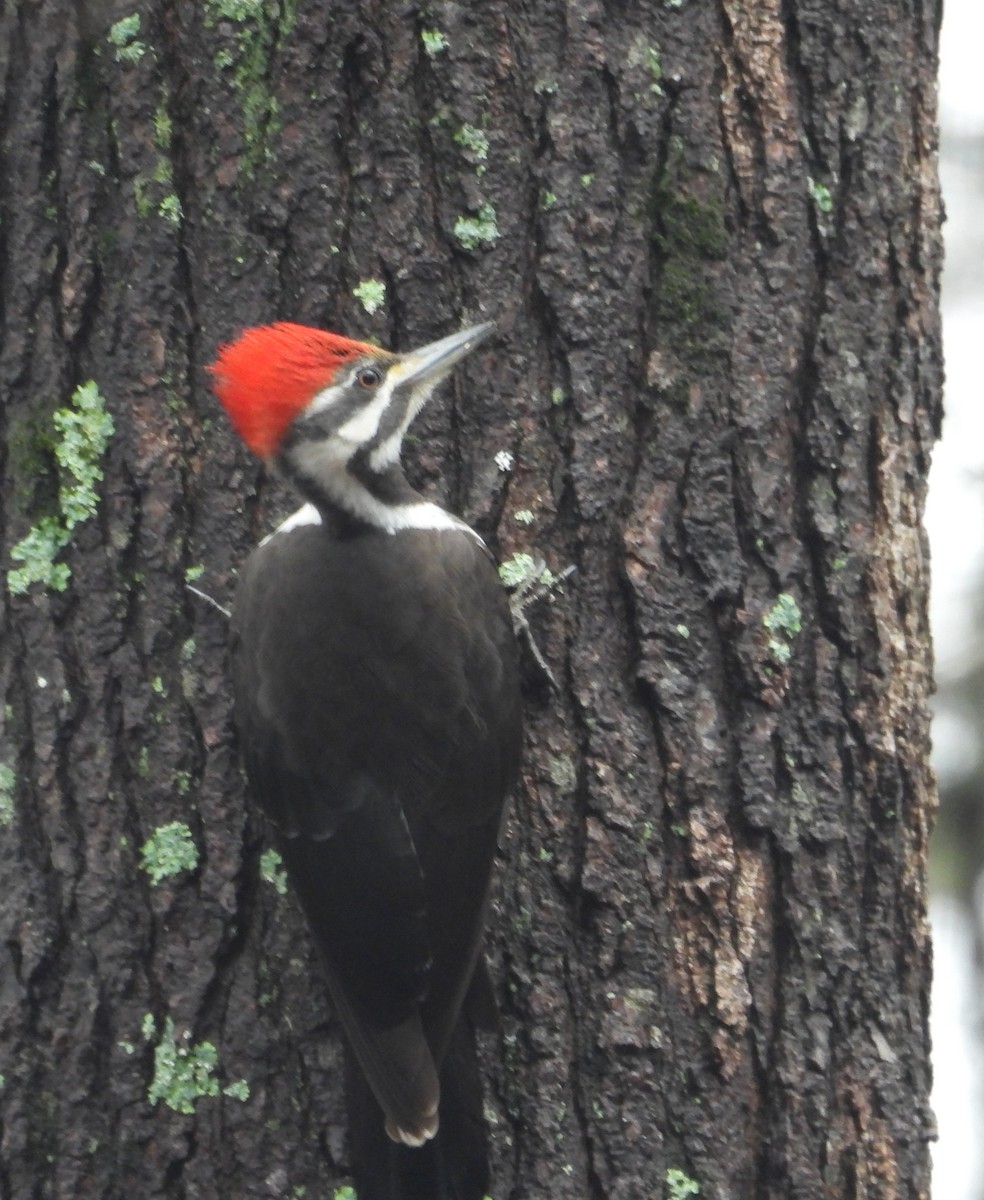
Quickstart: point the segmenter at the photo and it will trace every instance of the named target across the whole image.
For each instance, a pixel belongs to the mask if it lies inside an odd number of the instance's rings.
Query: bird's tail
[[[441,1092],[438,1134],[419,1148],[396,1144],[385,1134],[383,1114],[351,1050],[347,1047],[347,1088],[350,1140],[358,1200],[482,1200],[487,1194],[489,1182],[487,1129],[483,1114],[482,1092],[473,1035],[467,1017],[460,1017],[440,1073]]]

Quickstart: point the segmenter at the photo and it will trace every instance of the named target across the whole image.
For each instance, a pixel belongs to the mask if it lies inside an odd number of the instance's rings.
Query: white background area
[[[984,607],[978,597],[984,588],[984,382],[984,114],[984,1],[946,0],[942,33],[940,87],[943,192],[947,212],[943,315],[947,375],[943,437],[934,454],[927,518],[933,561],[932,615],[939,679],[956,676],[969,659],[982,656],[984,636],[977,619]],[[941,896],[930,902],[935,944],[935,976],[932,998],[934,1084],[933,1101],[940,1135],[933,1154],[933,1193],[935,1200],[980,1200],[984,1192],[984,1126],[980,1019],[971,919],[954,901]],[[977,736],[950,714],[934,725],[935,761],[941,775],[969,770],[977,753]]]

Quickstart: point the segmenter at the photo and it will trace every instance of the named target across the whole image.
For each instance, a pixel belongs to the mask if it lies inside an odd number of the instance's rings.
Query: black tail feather
[[[483,1114],[482,1091],[473,1037],[464,1017],[458,1021],[441,1074],[440,1128],[436,1136],[418,1149],[396,1144],[387,1137],[384,1128],[384,1117],[350,1049],[347,1048],[347,1088],[350,1140],[358,1200],[482,1200],[488,1194],[489,1180],[487,1129]]]

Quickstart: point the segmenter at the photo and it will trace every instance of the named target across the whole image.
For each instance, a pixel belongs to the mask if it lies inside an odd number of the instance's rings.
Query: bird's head
[[[404,433],[433,390],[454,365],[494,331],[492,322],[471,327],[407,354],[395,354],[371,345],[302,325],[282,322],[245,330],[236,341],[222,347],[210,369],[215,392],[247,446],[262,458],[279,459],[303,475],[316,477],[349,467],[355,457],[370,472],[380,473],[398,462]]]

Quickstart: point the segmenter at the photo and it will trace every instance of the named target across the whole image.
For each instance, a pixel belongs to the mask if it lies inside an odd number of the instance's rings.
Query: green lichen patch
[[[667,1200],[687,1200],[687,1198],[699,1195],[701,1186],[683,1171],[677,1168],[670,1168],[666,1170]]]
[[[166,96],[163,96],[155,110],[153,121],[154,129],[154,142],[163,152],[170,154],[173,136],[173,123],[168,110]]]
[[[160,153],[150,173],[139,173],[133,180],[134,205],[139,216],[144,219],[156,214],[170,224],[179,225],[183,218],[183,208],[175,189],[173,168],[171,159],[173,132],[173,125],[168,106],[168,94],[165,88],[155,111],[153,120],[154,142]]]
[[[268,848],[260,857],[260,877],[266,882],[270,883],[280,895],[285,895],[287,891],[287,878],[281,855],[274,848]]]
[[[575,790],[577,783],[577,773],[574,761],[570,755],[564,754],[550,756],[548,760],[548,773],[553,784],[561,794],[569,794]]]
[[[66,590],[71,573],[67,564],[53,561],[70,540],[70,534],[60,517],[44,517],[39,520],[24,537],[11,549],[11,558],[25,565],[7,572],[7,583],[10,594],[25,594],[32,583],[39,582],[48,590],[60,592]]]
[[[663,73],[660,51],[658,45],[649,45],[646,51],[646,60],[651,79],[650,89],[653,94],[659,96],[663,96],[663,89],[662,85]]]
[[[463,148],[467,157],[475,166],[477,175],[484,174],[489,152],[489,140],[486,134],[480,129],[466,122],[457,131],[454,135],[454,141]]]
[[[504,586],[512,590],[520,589],[525,592],[531,590],[534,584],[546,592],[557,584],[558,579],[542,560],[535,559],[532,554],[520,551],[513,554],[510,558],[499,565],[498,572]],[[565,571],[560,578],[565,578],[569,571]]]
[[[507,587],[511,588],[516,587],[533,577],[536,573],[536,561],[531,554],[524,552],[518,552],[499,565],[498,570],[501,581]]]
[[[788,593],[780,593],[774,605],[762,619],[762,623],[771,636],[768,643],[770,654],[779,665],[784,666],[791,660],[791,643],[802,628],[802,614],[795,597]]]
[[[722,208],[719,204],[699,201],[695,197],[684,194],[677,194],[670,198],[661,213],[664,243],[678,253],[685,253],[696,258],[706,260],[717,260],[725,257],[728,241],[728,234],[724,224]]]
[[[178,1113],[193,1114],[198,1099],[219,1094],[219,1084],[213,1073],[218,1063],[217,1051],[212,1043],[206,1042],[191,1045],[186,1032],[180,1040],[175,1035],[174,1021],[168,1016],[160,1041],[154,1049],[154,1074],[147,1093],[148,1102],[155,1104],[161,1101]]]
[[[69,566],[53,561],[70,540],[75,527],[95,514],[98,504],[97,484],[103,479],[101,461],[114,430],[114,423],[95,382],[90,381],[77,387],[68,406],[56,411],[51,419],[55,432],[54,452],[59,471],[58,512],[39,518],[26,536],[11,549],[11,559],[24,565],[7,572],[7,585],[11,594],[24,594],[35,581],[53,591],[64,591],[70,578]]]
[[[465,249],[472,250],[493,244],[500,237],[495,210],[491,204],[485,203],[479,209],[475,216],[458,215],[454,227],[454,235]]]
[[[249,1085],[246,1079],[242,1078],[226,1086],[222,1090],[222,1094],[228,1097],[244,1102],[248,1100],[250,1095],[250,1090]]]
[[[158,203],[158,214],[166,221],[172,224],[179,225],[183,217],[183,211],[180,200],[177,195],[173,193],[169,193]]]
[[[823,214],[829,214],[833,208],[833,198],[829,188],[824,184],[809,178],[807,182],[808,194],[818,210]]]
[[[6,827],[12,822],[14,815],[14,796],[16,785],[16,774],[6,763],[0,763],[0,827]]]
[[[208,28],[232,25],[233,47],[225,46],[216,54],[215,65],[221,72],[230,71],[232,86],[239,98],[243,121],[243,153],[241,157],[241,170],[244,178],[251,178],[259,167],[271,156],[271,143],[280,128],[279,104],[271,89],[271,57],[293,27],[296,14],[296,0],[285,0],[272,5],[262,0],[205,0],[205,23]]]
[[[371,316],[385,305],[386,287],[384,282],[374,278],[361,281],[352,291],[353,296],[361,303],[363,308]]]
[[[426,52],[432,58],[444,51],[448,48],[449,44],[448,40],[444,34],[438,30],[422,30],[420,34],[421,41]]]
[[[264,0],[206,0],[206,9],[211,15],[213,20],[219,18],[224,18],[234,22],[241,22],[249,20],[258,20],[264,16]]]
[[[190,829],[184,822],[176,821],[160,826],[154,831],[141,848],[141,866],[150,877],[152,884],[157,885],[164,879],[194,868],[198,865],[199,854]]]
[[[110,28],[107,34],[107,40],[114,49],[114,57],[117,62],[132,64],[139,62],[146,52],[146,45],[138,39],[141,22],[140,13],[134,13],[115,22]]]
[[[706,366],[714,356],[726,354],[728,341],[724,334],[725,321],[715,286],[715,273],[709,265],[724,258],[728,243],[723,206],[717,199],[700,199],[685,188],[678,178],[682,171],[678,153],[664,172],[654,192],[654,244],[657,273],[653,294],[656,321],[674,355],[695,367]]]
[[[161,1038],[154,1050],[154,1074],[147,1092],[148,1103],[156,1104],[162,1101],[175,1112],[189,1115],[194,1113],[197,1102],[203,1098],[221,1094],[243,1101],[248,1100],[250,1092],[247,1081],[243,1078],[221,1089],[215,1074],[218,1064],[218,1054],[212,1042],[191,1043],[188,1031],[176,1037],[174,1022],[169,1016],[165,1021]],[[146,1015],[143,1026],[144,1036],[150,1039],[155,1035],[156,1025],[151,1014]]]
[[[105,403],[95,383],[91,381],[78,387],[72,397],[72,406],[55,411],[53,423],[60,438],[55,446],[55,457],[62,470],[62,483],[59,495],[61,511],[69,527],[78,524],[94,515],[98,504],[96,486],[103,478],[101,460],[114,429],[112,417],[105,411]]]

